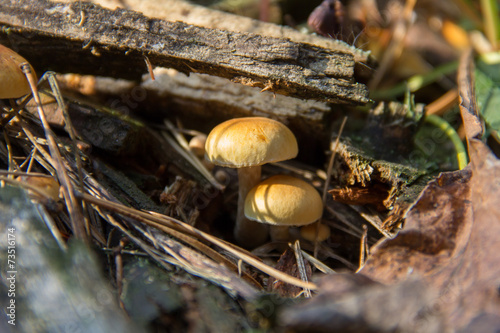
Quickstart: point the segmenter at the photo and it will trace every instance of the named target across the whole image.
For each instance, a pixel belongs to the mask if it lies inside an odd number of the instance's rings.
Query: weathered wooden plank
[[[51,69],[61,72],[74,72],[124,78],[137,78],[146,71],[145,56],[155,65],[174,68],[183,72],[198,72],[224,77],[286,95],[340,103],[362,104],[368,102],[367,87],[353,81],[354,61],[352,54],[333,51],[319,47],[283,39],[245,33],[239,33],[199,27],[178,22],[171,22],[147,17],[139,13],[122,9],[110,10],[88,2],[58,3],[45,0],[32,0],[16,1],[0,0],[0,24],[4,25],[0,33],[0,42],[10,46],[28,58],[37,69]]]

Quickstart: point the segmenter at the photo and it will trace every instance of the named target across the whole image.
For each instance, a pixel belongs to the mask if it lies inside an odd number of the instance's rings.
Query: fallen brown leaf
[[[500,327],[500,224],[500,208],[498,204],[500,193],[500,162],[481,140],[482,131],[481,122],[477,115],[473,85],[473,58],[470,52],[462,57],[459,71],[460,107],[465,126],[471,163],[465,170],[448,173],[443,173],[434,181],[429,184],[408,214],[405,227],[395,239],[385,241],[378,246],[362,272],[373,279],[385,283],[392,283],[406,279],[411,276],[421,276],[428,284],[439,292],[439,296],[433,303],[433,310],[441,313],[447,320],[450,327],[470,331],[486,318],[490,329]]]
[[[284,326],[284,331],[301,332],[353,332],[357,333],[372,332],[444,332],[444,325],[440,317],[434,314],[428,313],[428,304],[435,297],[433,291],[428,289],[423,281],[414,279],[388,286],[375,282],[360,274],[335,274],[324,277],[319,283],[319,294],[306,302],[288,308],[280,313],[279,320],[280,324]]]
[[[318,295],[309,301],[287,309],[281,313],[283,325],[288,329],[297,332],[328,332],[334,330],[346,332],[429,332],[455,331],[460,332],[497,332],[500,328],[500,206],[497,201],[500,196],[500,162],[481,140],[483,130],[475,104],[472,52],[468,52],[462,57],[458,76],[461,112],[465,127],[471,163],[463,170],[443,173],[428,184],[408,211],[404,227],[395,238],[384,240],[373,248],[371,255],[360,274],[333,275],[325,277],[318,285]]]
[[[300,278],[299,268],[298,267],[296,257],[293,251],[288,247],[283,254],[282,254],[277,263],[276,268],[277,269],[290,275],[295,277]],[[269,279],[268,287],[269,291],[277,293],[283,297],[297,297],[303,292],[303,288],[298,287],[284,282],[271,277]],[[305,260],[304,260],[307,276],[310,280],[312,272],[310,264]]]

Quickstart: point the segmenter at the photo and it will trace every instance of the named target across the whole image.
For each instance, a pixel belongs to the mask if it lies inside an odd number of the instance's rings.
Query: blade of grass
[[[500,14],[498,6],[497,0],[481,0],[481,6],[483,18],[484,31],[494,49],[498,51],[500,39]]]
[[[392,88],[380,90],[375,90],[371,92],[370,98],[379,100],[377,99],[391,100],[406,93],[407,89],[408,90],[413,93],[414,92],[429,84],[434,82],[444,76],[452,73],[456,71],[458,67],[458,61],[454,61],[435,68],[433,71],[424,75],[417,75],[413,76],[406,81],[396,85]]]
[[[470,20],[479,28],[482,24],[483,21],[480,14],[476,9],[473,2],[475,2],[476,1],[466,0],[454,0],[454,2],[460,10],[460,12],[464,15]]]
[[[464,144],[455,130],[450,124],[440,117],[435,115],[428,115],[425,117],[425,121],[437,127],[443,131],[451,142],[452,142],[456,152],[456,156],[459,170],[461,170],[466,167],[468,162],[467,153]]]

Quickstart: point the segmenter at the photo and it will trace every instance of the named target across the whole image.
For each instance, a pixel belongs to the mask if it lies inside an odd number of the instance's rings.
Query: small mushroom
[[[252,247],[262,244],[266,239],[268,235],[266,226],[247,219],[244,215],[243,208],[248,191],[261,181],[261,165],[268,163],[286,160],[296,157],[298,150],[296,138],[286,126],[279,122],[271,119],[259,117],[249,117],[232,119],[222,123],[215,127],[207,137],[205,158],[216,165],[234,168],[238,168],[239,189],[238,208],[234,234],[237,242],[243,246]]]
[[[202,158],[204,157],[205,153],[205,147],[207,136],[203,134],[198,134],[191,139],[188,144],[190,149],[197,157]]]
[[[252,220],[271,225],[270,232],[272,240],[279,241],[287,241],[289,237],[289,226],[302,226],[310,224],[321,218],[323,211],[323,205],[322,200],[318,192],[313,186],[302,180],[294,177],[283,175],[277,175],[271,177],[252,188],[246,197],[244,211],[246,217]]]
[[[205,154],[205,147],[207,136],[204,134],[199,134],[195,136],[189,141],[189,142],[188,146],[191,151],[201,162],[208,171],[212,171],[214,168],[214,164],[204,158]]]
[[[321,223],[315,223],[301,227],[300,232],[301,237],[306,240],[312,242],[322,242],[329,238],[330,236],[330,229],[328,226]]]
[[[28,63],[27,60],[12,50],[0,44],[0,99],[15,99],[28,94],[31,92],[27,79],[20,66],[23,63]]]

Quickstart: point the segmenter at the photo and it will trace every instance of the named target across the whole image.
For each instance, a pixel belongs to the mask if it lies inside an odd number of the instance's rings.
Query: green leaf
[[[493,53],[482,56],[477,62],[476,67],[476,80],[475,84],[477,105],[480,113],[487,125],[489,131],[500,131],[500,53],[498,52]]]

